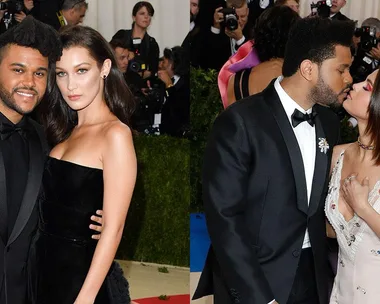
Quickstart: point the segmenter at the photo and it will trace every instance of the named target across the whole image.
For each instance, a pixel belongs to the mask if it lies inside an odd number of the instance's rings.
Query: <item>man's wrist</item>
[[[211,26],[211,32],[215,34],[220,34],[220,28],[214,27],[216,26]]]
[[[240,37],[240,39],[236,41],[236,45],[239,46],[243,44],[245,40],[245,36],[243,35],[241,39]]]

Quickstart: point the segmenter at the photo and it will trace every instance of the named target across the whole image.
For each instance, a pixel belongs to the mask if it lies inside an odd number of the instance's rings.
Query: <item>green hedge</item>
[[[203,153],[207,140],[207,136],[215,119],[223,109],[223,108],[217,84],[217,72],[213,70],[206,71],[199,69],[191,69],[191,80],[190,84],[191,90],[191,127],[193,135],[191,158],[191,176],[190,178],[192,187],[190,212],[201,212],[203,208],[201,193],[201,172]],[[342,143],[352,142],[356,140],[358,135],[357,130],[349,128],[347,122],[347,117],[341,123],[341,134]]]
[[[189,221],[190,187],[189,179],[190,171],[190,142],[186,139],[180,139],[164,136],[150,136],[140,135],[135,137],[135,146],[138,162],[138,175],[135,189],[127,219],[123,237],[118,251],[117,258],[139,261],[159,263],[180,266],[189,266]]]

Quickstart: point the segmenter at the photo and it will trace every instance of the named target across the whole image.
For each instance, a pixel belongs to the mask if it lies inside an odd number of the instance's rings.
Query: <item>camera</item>
[[[224,23],[227,29],[231,31],[233,31],[237,29],[238,27],[238,17],[236,13],[235,8],[224,8],[219,12],[223,13],[224,17]]]
[[[378,43],[380,42],[380,40],[376,38],[376,28],[367,26],[362,26],[361,28],[357,28],[355,31],[355,35],[356,37],[360,37],[359,49],[363,50],[365,52],[370,52],[372,48],[376,48]]]
[[[137,73],[147,70],[146,65],[141,59],[142,58],[138,55],[135,55],[135,58],[129,61],[128,65],[128,69],[129,71]]]
[[[147,68],[146,64],[141,55],[140,50],[141,42],[142,42],[141,38],[133,38],[132,41],[133,46],[134,58],[128,62],[128,70],[132,72],[138,73],[147,70]]]
[[[135,91],[134,94],[137,105],[136,109],[132,117],[132,126],[134,130],[147,134],[157,134],[155,119],[156,114],[160,113],[165,100],[165,84],[161,80],[156,77],[152,77],[149,79],[150,87],[144,90]]]
[[[0,2],[0,10],[6,10],[10,13],[16,13],[21,11],[25,8],[24,7],[23,1],[19,2],[21,1],[13,0],[9,0],[11,1],[4,2]]]
[[[316,15],[323,18],[328,18],[330,15],[331,1],[317,1],[317,3],[315,5],[314,2],[310,4],[311,8],[312,16],[314,16]]]

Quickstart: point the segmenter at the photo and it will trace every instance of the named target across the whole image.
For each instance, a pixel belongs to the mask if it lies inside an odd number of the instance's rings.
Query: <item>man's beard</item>
[[[3,103],[5,106],[21,115],[25,115],[31,113],[34,109],[35,107],[40,101],[39,95],[35,88],[25,87],[18,87],[14,89],[12,93],[8,92],[0,83],[0,98]],[[22,108],[17,105],[16,101],[13,96],[18,90],[25,90],[32,91],[36,94],[37,98],[37,102],[36,103],[31,110],[27,111],[23,110]]]
[[[351,84],[347,85],[342,91],[337,94],[326,84],[321,76],[319,76],[318,81],[315,87],[312,88],[310,93],[308,97],[313,103],[317,103],[322,105],[327,106],[334,110],[339,110],[342,106],[342,105],[339,101],[339,97],[343,92],[344,91],[350,88]]]
[[[194,21],[195,19],[195,17],[191,11],[190,12],[190,23]]]

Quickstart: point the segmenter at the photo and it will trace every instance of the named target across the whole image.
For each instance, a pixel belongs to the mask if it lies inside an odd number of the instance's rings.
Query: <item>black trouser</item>
[[[292,288],[287,304],[319,304],[316,281],[315,276],[315,271],[312,251],[310,247],[302,250],[299,263],[296,274],[293,284]]]

